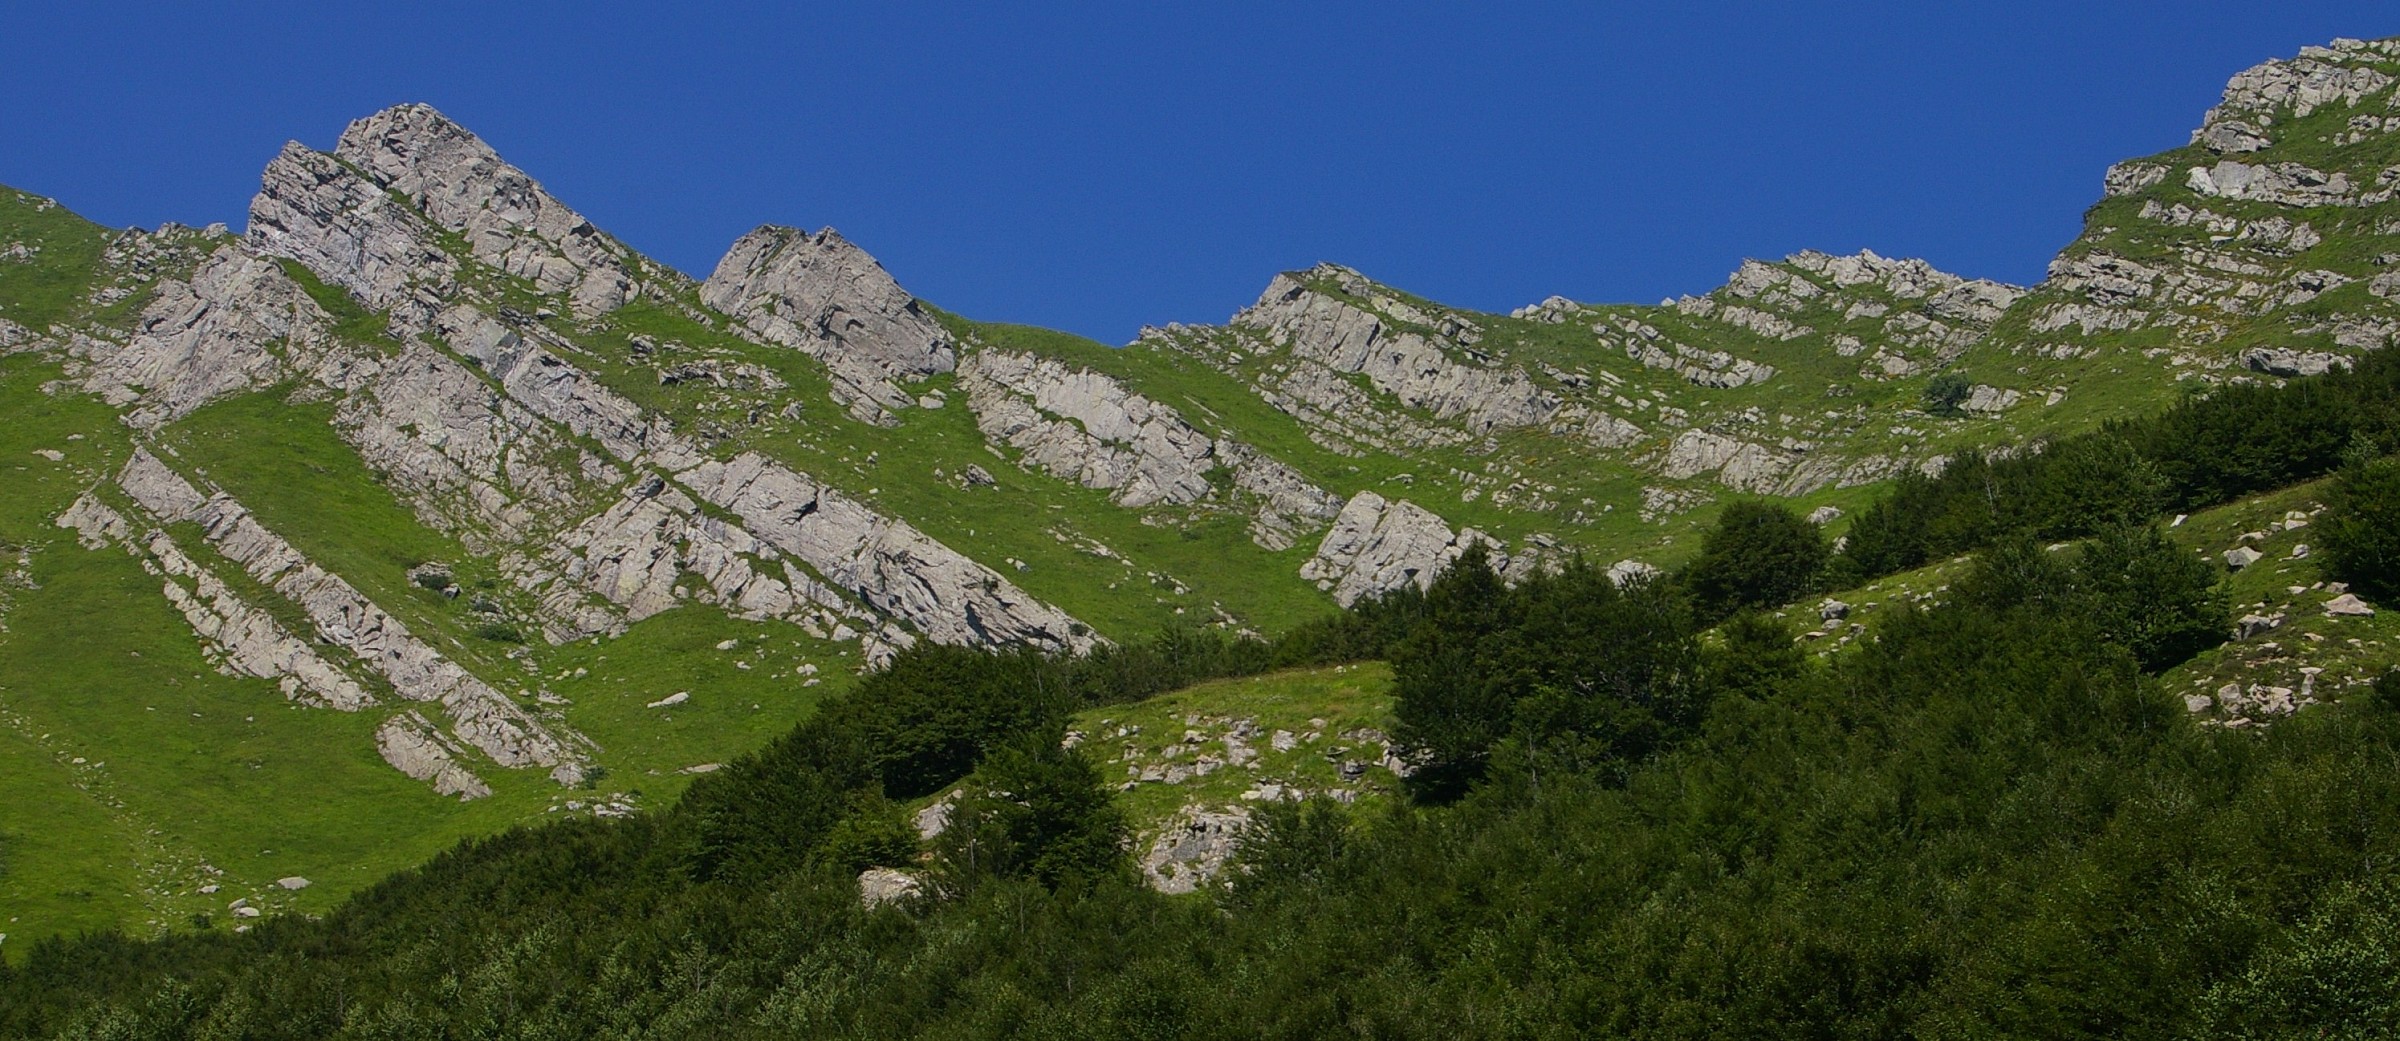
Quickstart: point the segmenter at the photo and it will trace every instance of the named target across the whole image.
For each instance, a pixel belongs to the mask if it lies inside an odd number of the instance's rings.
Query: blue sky
[[[0,182],[45,194],[109,225],[240,222],[260,169],[287,138],[328,148],[348,120],[402,100],[432,102],[630,245],[700,276],[738,234],[761,222],[840,227],[922,297],[974,317],[1048,325],[1122,343],[1143,323],[1220,320],[1253,298],[1273,272],[1331,259],[1453,305],[1499,311],[1548,296],[1635,302],[1710,288],[1742,260],[1811,248],[1922,257],[1958,273],[2030,283],[2076,230],[2109,162],[2179,145],[2234,71],[2333,37],[2400,35],[2400,4],[2355,2],[1676,3],[925,4],[642,5],[596,1],[552,4],[10,4],[0,15]]]

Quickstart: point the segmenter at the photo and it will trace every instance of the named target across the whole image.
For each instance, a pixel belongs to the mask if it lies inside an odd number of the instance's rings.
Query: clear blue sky
[[[112,225],[241,222],[259,170],[287,138],[328,148],[348,120],[396,102],[425,100],[455,117],[601,225],[650,255],[702,276],[735,236],[761,222],[840,227],[920,295],[970,316],[1044,324],[1122,343],[1144,322],[1223,320],[1281,270],[1333,259],[1446,303],[1499,311],[1547,296],[1642,301],[1714,287],[1744,256],[1775,257],[1803,248],[1921,256],[1959,273],[2030,283],[2076,228],[2110,161],[2179,145],[2234,71],[2333,37],[2400,34],[2395,3],[2219,0],[1950,3],[1152,3],[643,5],[587,3],[8,4],[0,16],[0,178]]]

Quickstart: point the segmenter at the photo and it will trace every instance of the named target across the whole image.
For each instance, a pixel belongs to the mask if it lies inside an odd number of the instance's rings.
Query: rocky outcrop
[[[2273,203],[2296,208],[2355,204],[2355,189],[2345,172],[2328,173],[2295,163],[2252,165],[2227,158],[2207,167],[2192,167],[2186,179],[2187,186],[2203,196]]]
[[[2340,40],[2331,47],[2308,47],[2295,59],[2269,61],[2239,73],[2230,79],[2217,106],[2209,110],[2191,141],[2221,153],[2253,152],[2272,144],[2268,129],[2282,117],[2305,118],[2320,108],[2332,106],[2355,107],[2367,97],[2391,89],[2394,77],[2380,70],[2351,63],[2353,59],[2388,60],[2392,57],[2390,41]]]
[[[2314,376],[2349,367],[2350,359],[2343,355],[2321,352],[2306,352],[2285,348],[2254,347],[2243,351],[2239,358],[2242,365],[2252,371],[2283,377]]]
[[[1421,589],[1429,586],[1440,570],[1459,557],[1470,543],[1479,541],[1497,547],[1491,539],[1472,529],[1454,532],[1442,518],[1406,500],[1389,500],[1369,490],[1351,496],[1313,556],[1299,573],[1330,593],[1345,608],[1361,599],[1412,584]]]
[[[895,869],[878,867],[865,870],[858,878],[861,905],[868,909],[888,904],[902,903],[921,897],[926,891],[925,879],[920,873]]]
[[[456,797],[463,802],[490,795],[490,789],[483,781],[457,762],[451,742],[419,712],[409,710],[386,720],[375,733],[378,753],[386,762],[407,776],[430,784],[438,794]]]
[[[424,328],[444,295],[453,291],[460,263],[437,246],[435,230],[426,218],[339,159],[292,142],[267,166],[248,213],[246,241],[263,254],[295,260],[327,282],[350,291],[372,308],[391,311],[396,324],[408,334]]]
[[[1252,539],[1271,551],[1290,547],[1298,535],[1333,518],[1341,501],[1288,466],[1238,441],[1215,439],[1190,424],[1175,410],[1137,393],[1105,374],[1025,353],[981,349],[960,362],[960,380],[985,438],[1020,450],[1026,463],[1088,487],[1112,491],[1115,502],[1131,508],[1190,504],[1223,496],[1212,478],[1221,473],[1253,500]]]
[[[397,324],[432,333],[470,361],[518,408],[601,446],[618,464],[657,466],[691,488],[689,477],[727,497],[697,496],[734,511],[742,495],[770,485],[821,512],[748,518],[749,535],[825,575],[828,582],[944,643],[1010,642],[1021,636],[1043,647],[1088,644],[1085,627],[1018,591],[987,568],[800,475],[755,455],[732,468],[750,478],[723,483],[727,465],[711,459],[655,417],[567,360],[573,349],[537,323],[501,318],[487,305],[457,299],[456,266],[430,260],[440,235],[424,216],[384,204],[386,190],[426,200],[427,216],[474,243],[474,259],[528,277],[567,270],[544,258],[563,257],[590,279],[614,244],[582,233],[564,208],[428,110],[397,112],[352,127],[339,160],[291,148],[271,166],[253,210],[252,240],[259,248],[298,260],[377,307],[392,308]],[[934,343],[938,328],[865,256],[837,240],[810,239],[808,250],[772,249],[773,234],[759,237],[716,290],[756,302],[759,313],[810,302],[819,307],[815,329],[886,371],[911,354],[896,346],[914,335],[926,366],[949,367],[947,340]],[[723,600],[758,610],[785,600],[797,577],[728,566],[718,576],[741,578]],[[612,599],[649,596],[644,608],[655,606],[656,569],[629,585],[622,567],[591,566]],[[507,507],[488,491],[504,484],[488,459],[459,469],[484,485],[468,492],[504,522]],[[483,417],[507,412],[488,403],[450,418],[497,433]],[[597,566],[590,544],[565,548]],[[472,395],[455,390],[439,399],[464,405]],[[741,552],[727,549],[708,558],[726,564]],[[590,627],[588,614],[554,636]],[[373,186],[355,170],[365,170],[390,184]],[[610,464],[587,459],[585,478]]]
[[[1362,374],[1378,389],[1409,407],[1429,411],[1436,420],[1458,422],[1470,435],[1481,436],[1497,430],[1540,425],[1558,412],[1559,398],[1535,384],[1522,369],[1455,361],[1448,353],[1466,347],[1455,340],[1444,343],[1415,330],[1395,327],[1374,312],[1310,287],[1311,280],[1334,279],[1353,284],[1364,283],[1363,275],[1327,264],[1302,275],[1278,274],[1255,304],[1235,316],[1234,325],[1253,330],[1271,342],[1290,351],[1295,362],[1339,374]]]
[[[1250,813],[1239,809],[1215,811],[1189,808],[1163,827],[1139,863],[1144,880],[1154,890],[1168,894],[1188,894],[1222,873],[1225,865],[1237,850],[1250,821]]]
[[[835,379],[835,395],[864,420],[890,422],[890,413],[913,404],[905,383],[952,370],[958,362],[956,345],[942,326],[871,257],[829,228],[812,235],[788,227],[762,226],[736,241],[700,290],[704,302],[736,319],[763,341],[803,350],[824,362]]]
[[[274,263],[227,244],[209,256],[188,281],[162,280],[128,340],[121,345],[92,340],[84,386],[125,411],[125,423],[146,430],[172,421],[222,396],[267,387],[288,375],[287,355],[312,356],[323,348],[331,319]]]
[[[407,700],[441,704],[454,735],[506,767],[548,766],[564,784],[582,777],[582,767],[568,743],[468,670],[447,658],[339,577],[316,566],[225,494],[204,495],[148,452],[137,450],[118,478],[120,489],[160,524],[191,522],[204,532],[211,546],[262,584],[294,605],[316,626],[315,638],[351,653]]]
[[[83,547],[97,551],[113,544],[143,559],[145,567],[162,578],[162,593],[186,621],[219,671],[232,675],[245,675],[276,682],[286,697],[299,703],[354,712],[375,703],[375,698],[347,673],[323,659],[311,646],[291,634],[267,612],[236,595],[222,580],[191,558],[163,531],[136,532],[121,514],[86,494],[57,519],[59,526],[75,530]]]
[[[425,104],[401,105],[349,124],[333,152],[334,158],[363,173],[443,229],[464,239],[473,259],[528,281],[543,294],[566,294],[575,314],[591,318],[622,305],[634,287],[624,248],[550,194],[524,172],[502,161],[483,141]]]
[[[807,564],[831,583],[854,594],[878,610],[907,621],[920,633],[940,643],[967,645],[1026,645],[1045,648],[1089,648],[1095,641],[1088,628],[1062,612],[1029,596],[993,571],[900,522],[877,514],[840,492],[751,452],[726,462],[708,461],[677,474],[677,479],[701,497],[732,514],[758,539]]]

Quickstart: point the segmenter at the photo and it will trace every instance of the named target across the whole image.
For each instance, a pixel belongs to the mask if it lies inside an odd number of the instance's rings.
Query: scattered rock
[[[288,876],[277,880],[275,884],[281,888],[290,891],[295,891],[307,888],[312,884],[309,879],[299,876]]]
[[[1247,810],[1211,811],[1189,807],[1164,827],[1140,863],[1145,881],[1158,892],[1173,894],[1190,893],[1218,874],[1237,847],[1239,839],[1251,820]]]
[[[2248,639],[2279,627],[2285,620],[2284,614],[2279,612],[2271,615],[2247,614],[2236,622],[2236,639]]]
[[[687,702],[690,698],[690,692],[678,692],[661,699],[647,703],[645,707],[655,709],[676,706]]]
[[[2225,551],[2223,557],[2228,567],[2238,571],[2251,565],[2262,559],[2263,554],[2254,549],[2245,546]]]

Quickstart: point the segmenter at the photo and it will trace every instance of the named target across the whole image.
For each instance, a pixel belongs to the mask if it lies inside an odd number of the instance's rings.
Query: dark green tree
[[[1828,547],[1817,528],[1788,508],[1774,504],[1744,501],[1730,504],[1704,538],[1700,553],[1683,576],[1705,615],[1718,619],[1743,608],[1777,607],[1813,591],[1828,559]]]
[[[2157,526],[2116,527],[2087,542],[2075,563],[2078,590],[2089,616],[2099,623],[2103,636],[2130,649],[2146,670],[2159,671],[2227,640],[2231,622],[2215,569],[2169,540]]]
[[[1051,729],[1002,747],[988,755],[964,787],[937,845],[938,875],[954,890],[970,889],[986,878],[1032,879],[1051,887],[1088,883],[1125,869],[1127,826],[1097,768],[1079,752],[1061,747],[1060,732]]]
[[[1438,575],[1425,592],[1417,620],[1392,649],[1398,739],[1422,764],[1416,783],[1421,793],[1454,793],[1480,771],[1491,747],[1506,731],[1513,701],[1528,685],[1522,672],[1530,662],[1512,649],[1517,615],[1515,599],[1491,568],[1485,546],[1476,542]]]
[[[2323,555],[2323,571],[2329,579],[2348,583],[2361,597],[2389,606],[2400,601],[2400,455],[2346,465],[2328,492],[2328,511],[2320,522],[2319,549]]]

